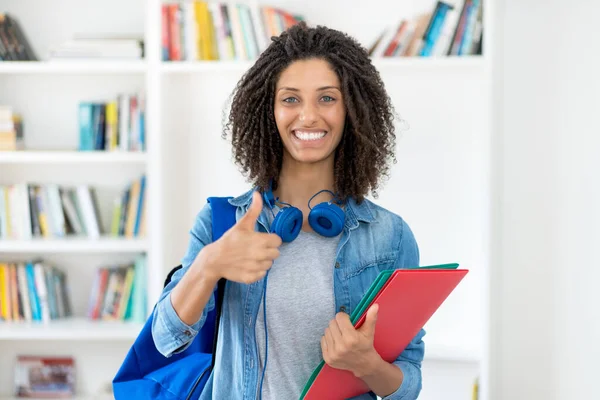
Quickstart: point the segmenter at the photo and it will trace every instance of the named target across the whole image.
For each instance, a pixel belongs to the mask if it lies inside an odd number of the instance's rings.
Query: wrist
[[[213,252],[212,243],[202,248],[191,268],[193,269],[197,277],[197,281],[205,284],[214,285],[222,278],[219,273],[219,269]]]
[[[380,370],[386,363],[377,352],[373,348],[373,350],[361,365],[353,372],[356,377],[362,379],[377,375]]]

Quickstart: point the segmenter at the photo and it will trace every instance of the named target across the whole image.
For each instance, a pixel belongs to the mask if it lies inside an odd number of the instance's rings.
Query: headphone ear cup
[[[333,237],[338,235],[342,232],[345,222],[345,214],[342,208],[334,204],[323,202],[314,207],[311,211],[308,217],[309,224],[314,231],[323,236],[328,237]]]
[[[283,242],[291,242],[297,237],[301,229],[303,220],[302,212],[297,207],[285,207],[279,211],[271,226],[271,232],[277,234],[281,238]]]

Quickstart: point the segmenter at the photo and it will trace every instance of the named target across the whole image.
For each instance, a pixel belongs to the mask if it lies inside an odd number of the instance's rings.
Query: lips
[[[322,139],[327,133],[327,131],[321,130],[323,131],[307,130],[293,130],[293,134],[298,140],[303,141],[316,141]]]

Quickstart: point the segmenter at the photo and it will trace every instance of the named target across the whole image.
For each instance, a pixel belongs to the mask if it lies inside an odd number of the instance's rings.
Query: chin
[[[312,164],[318,163],[326,161],[332,157],[333,157],[333,153],[320,151],[319,152],[313,151],[303,151],[301,152],[293,152],[289,154],[291,158],[295,161],[299,163]]]

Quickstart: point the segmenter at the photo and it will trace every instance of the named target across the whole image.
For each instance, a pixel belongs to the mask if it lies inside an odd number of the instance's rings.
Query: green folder
[[[353,325],[357,322],[380,291],[385,285],[396,270],[386,270],[380,272],[360,301],[351,315],[350,318]],[[303,400],[314,381],[324,366],[326,364],[322,360],[313,372],[305,385],[299,400]],[[454,263],[447,264],[443,264],[408,268],[410,270],[421,269],[425,270],[438,269],[457,269],[460,264]]]

